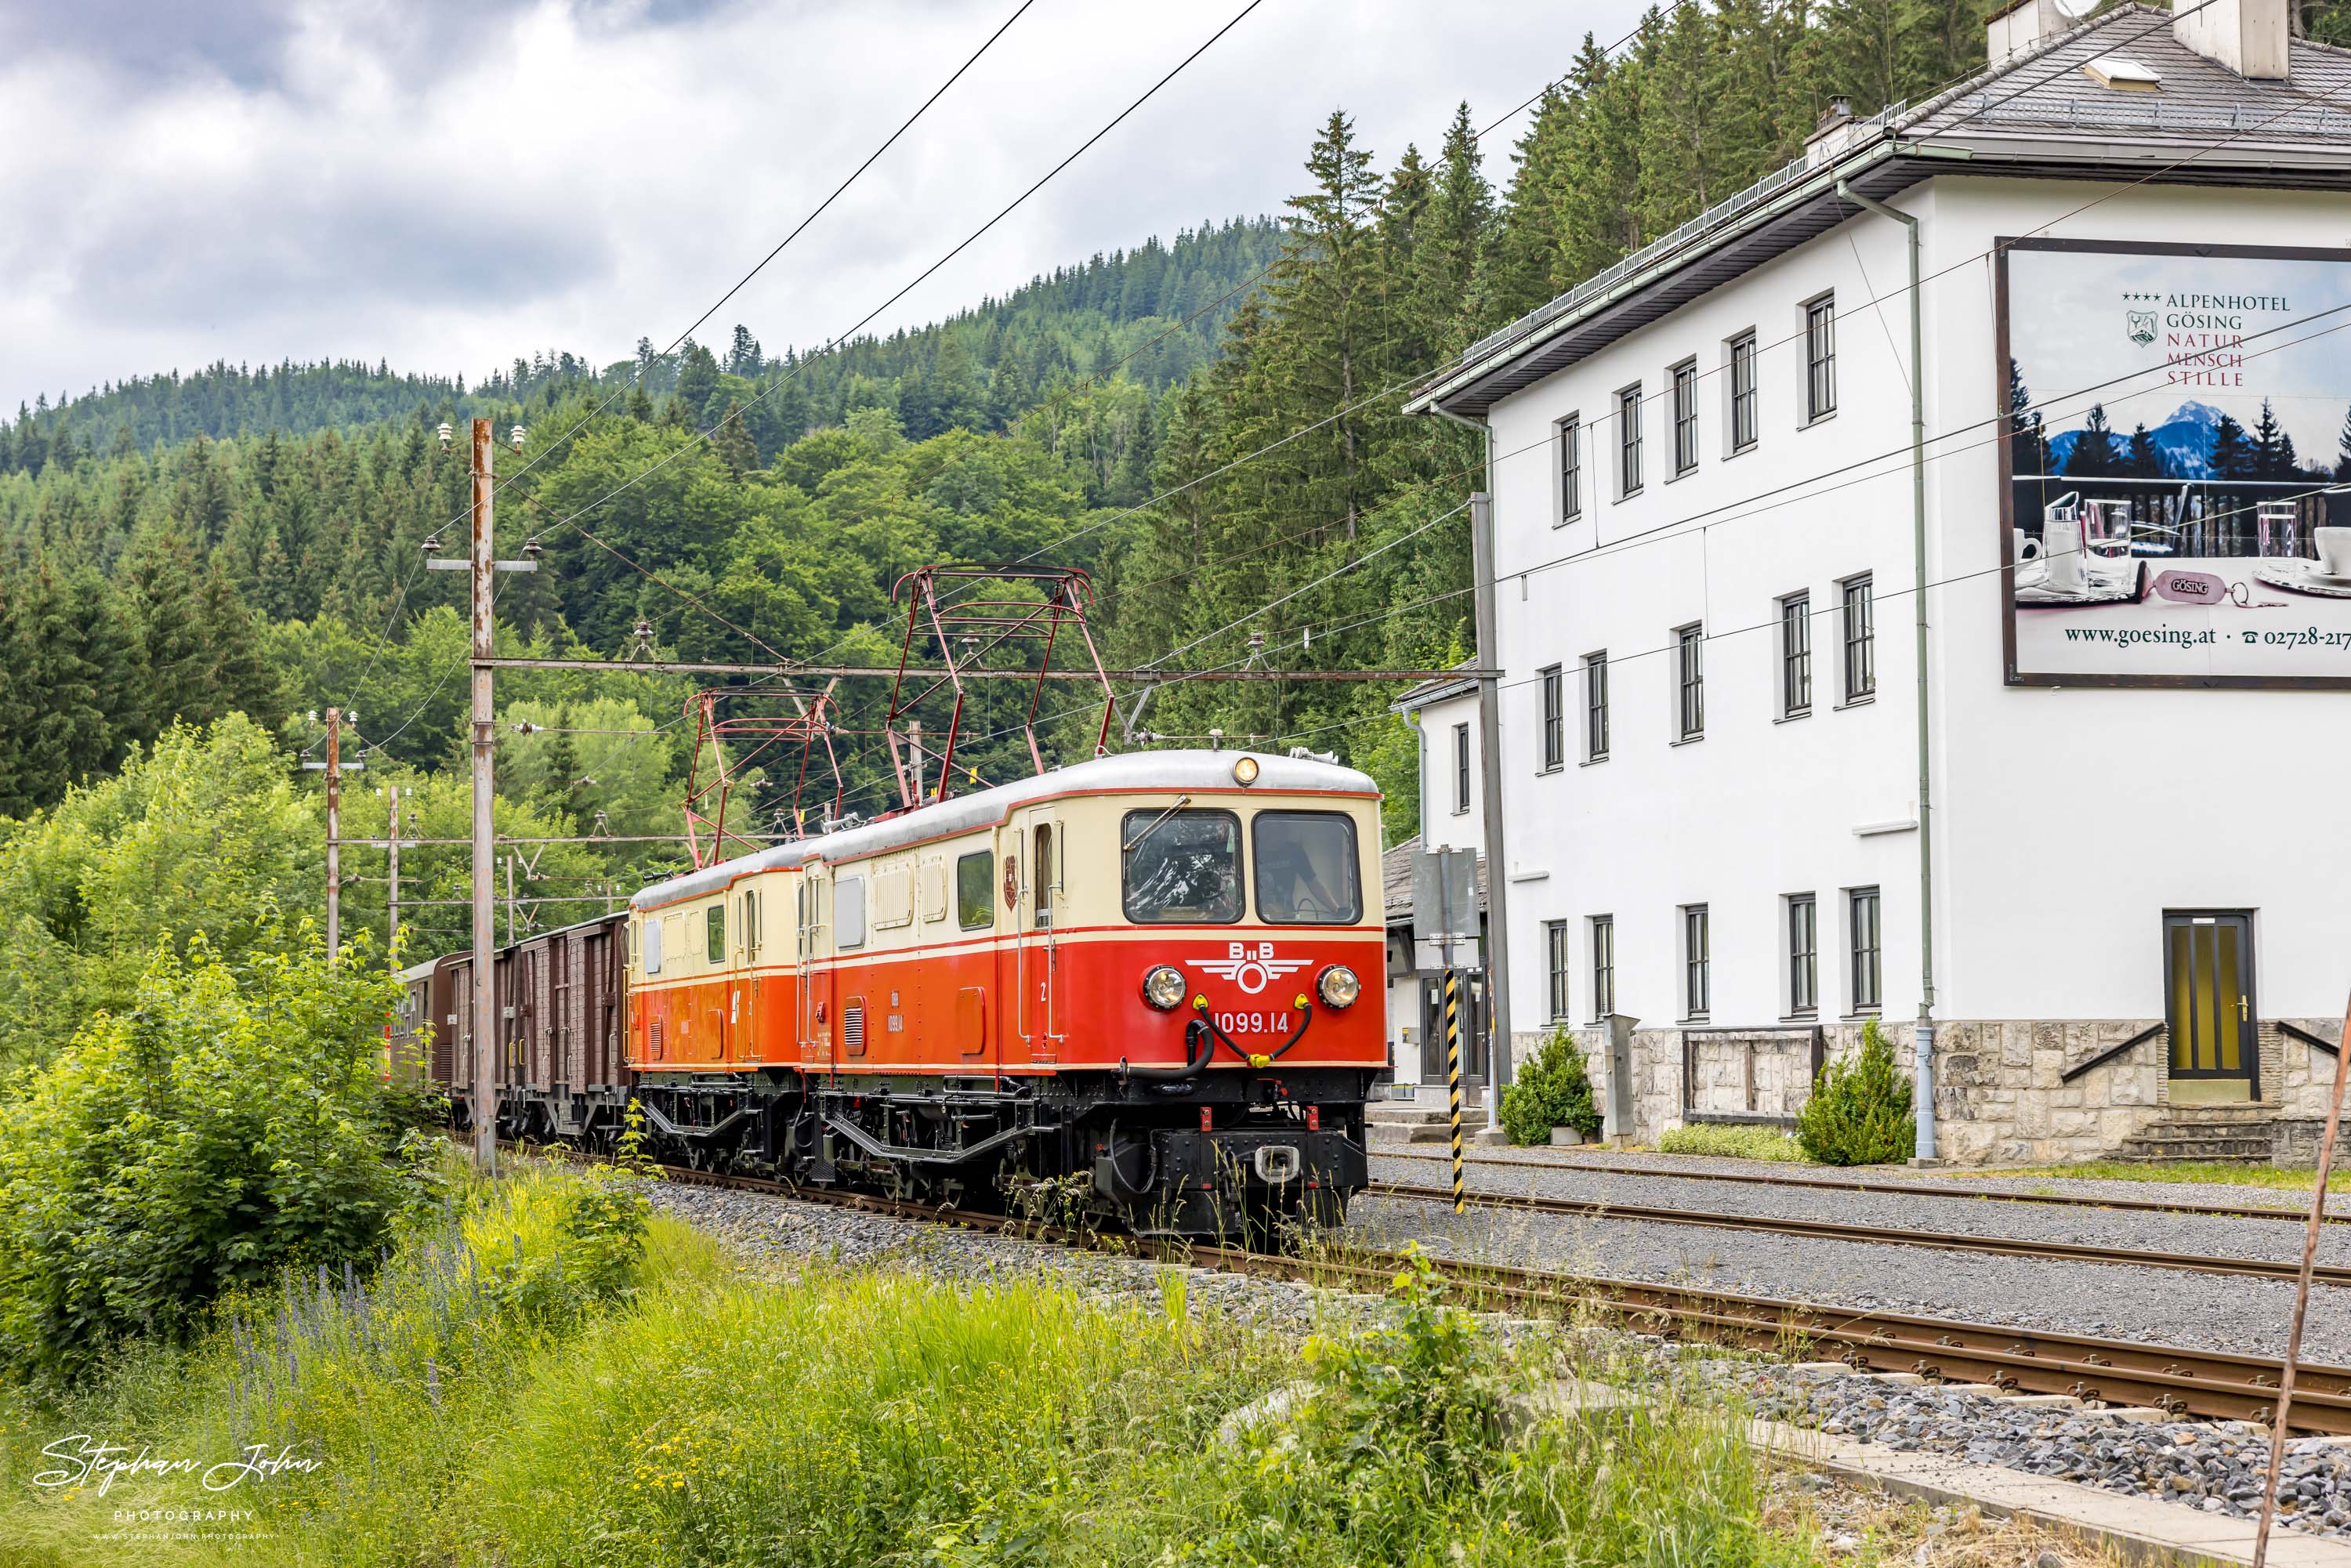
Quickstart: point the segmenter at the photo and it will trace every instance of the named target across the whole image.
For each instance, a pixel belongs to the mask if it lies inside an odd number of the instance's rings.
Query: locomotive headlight
[[[1237,760],[1233,767],[1232,775],[1236,782],[1244,787],[1251,786],[1259,775],[1259,765],[1256,758],[1244,755]]]
[[[1188,985],[1182,973],[1172,966],[1159,965],[1147,971],[1143,981],[1143,995],[1150,1005],[1162,1010],[1173,1009],[1183,1001]]]
[[[1361,982],[1353,971],[1344,965],[1331,965],[1322,970],[1317,982],[1317,989],[1322,1000],[1333,1009],[1346,1009],[1357,999],[1361,991]]]

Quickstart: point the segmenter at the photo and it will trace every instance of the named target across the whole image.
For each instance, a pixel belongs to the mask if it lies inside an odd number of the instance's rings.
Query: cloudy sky
[[[175,367],[343,356],[471,378],[538,347],[622,358],[642,333],[665,344],[781,236],[1017,7],[1013,0],[0,0],[0,404]],[[1557,5],[1510,0],[1269,0],[1013,217],[899,305],[880,325],[926,320],[1063,262],[1210,218],[1277,210],[1320,119],[1343,105],[1384,164],[1410,139],[1430,150],[1458,99],[1490,121],[1563,70],[1586,27],[1613,40],[1636,19],[1636,0]],[[701,335],[719,340],[739,319],[772,350],[837,334],[966,235],[1224,24],[1247,0],[1037,0],[976,68]],[[1501,176],[1520,119],[1490,139],[1489,172]]]

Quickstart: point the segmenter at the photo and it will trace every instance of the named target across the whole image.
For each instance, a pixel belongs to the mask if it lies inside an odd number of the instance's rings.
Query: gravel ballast
[[[2241,1422],[2146,1421],[2078,1405],[2050,1406],[1991,1398],[1958,1389],[1804,1368],[1717,1363],[1708,1372],[1742,1389],[1759,1415],[1909,1452],[1928,1452],[2245,1519],[2257,1513],[2270,1458],[2263,1429]],[[2306,1438],[2289,1442],[2279,1487],[2281,1518],[2332,1536],[2351,1534],[2351,1450],[2330,1439]]]
[[[1909,1231],[1943,1232],[2032,1241],[2057,1241],[2124,1249],[2290,1262],[2299,1260],[2304,1228],[2277,1220],[2092,1208],[1964,1197],[1928,1197],[1662,1176],[1647,1177],[1530,1164],[1516,1167],[1466,1164],[1465,1185],[1474,1191],[1762,1218],[1844,1222]],[[1384,1156],[1375,1146],[1370,1159],[1373,1179],[1439,1187],[1450,1183],[1447,1165]],[[2351,1225],[2325,1228],[2318,1256],[2321,1262],[2351,1266]]]
[[[1713,1155],[1682,1155],[1587,1146],[1582,1149],[1541,1146],[1480,1145],[1467,1162],[1468,1169],[1506,1165],[1573,1170],[1595,1166],[1635,1166],[1662,1173],[1791,1177],[1861,1186],[1933,1186],[1959,1197],[1982,1192],[2002,1197],[2059,1197],[2174,1204],[2188,1208],[2220,1206],[2276,1208],[2282,1215],[2307,1215],[2310,1193],[2247,1184],[2151,1181],[1950,1169],[1919,1170],[1894,1166],[1838,1167]],[[1371,1155],[1442,1153],[1441,1146],[1374,1139]],[[2336,1192],[2329,1196],[2328,1214],[2351,1220],[2351,1193]],[[1442,1169],[1443,1161],[1399,1160],[1399,1166]]]
[[[1351,1206],[1348,1233],[1363,1245],[1388,1249],[1416,1240],[1434,1255],[1630,1280],[1687,1283],[1777,1298],[2255,1354],[2281,1354],[2294,1289],[2293,1281],[2135,1266],[2026,1259],[1917,1247],[1790,1237],[1656,1222],[1475,1208],[1457,1217],[1447,1205],[1422,1200],[1358,1197]],[[2351,1365],[2351,1291],[2314,1286],[2303,1354],[2313,1363]]]

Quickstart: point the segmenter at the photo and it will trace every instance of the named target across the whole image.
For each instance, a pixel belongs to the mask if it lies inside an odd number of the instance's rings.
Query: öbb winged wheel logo
[[[1242,942],[1229,943],[1227,956],[1217,959],[1192,959],[1187,962],[1212,976],[1235,982],[1246,994],[1258,995],[1272,981],[1309,967],[1312,958],[1276,958],[1274,943],[1268,941],[1252,946]]]

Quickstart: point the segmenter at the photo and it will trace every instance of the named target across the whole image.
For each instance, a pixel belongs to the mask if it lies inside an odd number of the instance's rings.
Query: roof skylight
[[[2130,91],[2160,91],[2161,77],[2155,69],[2135,57],[2110,54],[2093,58],[2083,66],[2083,72],[2093,81],[2110,89]]]

